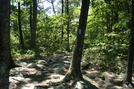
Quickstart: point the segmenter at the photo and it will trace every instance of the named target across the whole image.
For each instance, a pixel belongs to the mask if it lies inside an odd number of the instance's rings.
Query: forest
[[[134,24],[134,0],[0,0],[0,61],[0,89],[134,89]]]

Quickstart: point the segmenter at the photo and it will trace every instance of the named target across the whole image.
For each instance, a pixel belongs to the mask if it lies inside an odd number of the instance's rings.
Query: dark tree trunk
[[[79,24],[77,38],[75,46],[75,48],[72,61],[71,62],[69,70],[63,80],[63,81],[67,81],[69,77],[72,77],[74,80],[77,79],[75,80],[79,79],[83,79],[82,76],[80,68],[80,64],[82,56],[82,54],[84,39],[85,33],[87,20],[88,12],[90,0],[82,0],[81,14],[80,15]]]
[[[3,89],[8,89],[9,80],[8,78],[9,74],[9,70],[14,67],[15,67],[15,65],[11,57],[10,48],[10,0],[0,0],[0,85],[1,89],[2,89],[3,86]]]
[[[30,29],[32,33],[32,13],[33,15],[32,10],[32,1],[30,4],[30,19],[29,17],[30,21]]]
[[[134,0],[132,0],[132,13],[131,24],[130,37],[129,49],[128,56],[127,64],[126,73],[125,81],[131,84],[132,84],[132,71],[134,56],[134,24],[133,26],[134,20]]]
[[[62,18],[62,24],[63,22],[62,26],[61,39],[61,43],[63,43],[64,30],[64,22]],[[64,7],[64,1],[62,0],[62,17],[63,19]]]
[[[67,21],[67,30],[66,28],[67,32],[67,46],[66,50],[69,51],[70,51],[69,36],[70,31],[69,30],[70,26],[70,22],[69,9],[69,0],[66,0],[66,9]]]
[[[55,7],[54,6],[54,2],[53,1],[51,2],[54,14],[56,14]]]
[[[23,49],[24,47],[24,42],[22,33],[21,22],[21,15],[20,6],[20,2],[18,2],[18,24],[19,30],[20,40],[20,44]]]
[[[31,48],[34,48],[36,44],[35,45],[36,35],[36,29],[37,15],[37,1],[35,0],[33,0],[33,14],[32,25],[31,38]]]

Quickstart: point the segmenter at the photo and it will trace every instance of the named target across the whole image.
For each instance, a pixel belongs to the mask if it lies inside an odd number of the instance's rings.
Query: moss
[[[101,74],[102,76],[106,76],[110,73],[106,72],[102,72]]]

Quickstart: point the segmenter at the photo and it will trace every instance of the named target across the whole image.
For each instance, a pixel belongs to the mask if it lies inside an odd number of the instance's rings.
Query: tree
[[[10,0],[0,0],[0,86],[5,86],[3,85],[9,86],[7,85],[9,81],[8,77],[9,75],[9,70],[14,67],[15,67],[15,65],[11,57],[10,48]],[[6,86],[4,89],[8,89]]]
[[[131,84],[132,84],[132,70],[134,58],[134,24],[133,26],[134,20],[134,0],[132,0],[132,11],[131,24],[130,37],[129,47],[128,56],[127,64],[126,73],[125,81]]]
[[[70,26],[70,22],[69,9],[69,0],[65,0],[66,2],[66,10],[67,20],[66,24],[67,24],[66,32],[67,30],[67,45],[66,50],[69,51],[70,51],[69,36],[70,31],[69,30]]]
[[[51,2],[53,13],[56,14],[56,13],[54,5],[55,0],[47,0],[50,4]]]
[[[21,14],[20,5],[20,1],[18,1],[18,24],[19,30],[20,40],[20,44],[23,49],[24,46],[24,42],[22,33],[21,20]]]
[[[77,37],[74,51],[73,58],[71,62],[70,67],[68,71],[62,81],[62,82],[69,81],[71,78],[75,81],[73,85],[74,85],[76,84],[77,86],[77,82],[82,81],[85,83],[86,83],[87,86],[86,86],[83,84],[81,84],[81,89],[98,89],[96,87],[92,88],[91,88],[90,83],[88,87],[88,83],[84,81],[84,80],[81,73],[80,66],[82,55],[83,46],[85,33],[87,20],[88,13],[90,0],[82,0],[82,4],[80,17],[79,22]]]
[[[30,26],[30,29],[32,33],[32,25],[33,27],[32,23],[32,19],[33,15],[32,11],[33,9],[33,4],[31,0],[30,4],[30,8],[29,15],[30,13],[29,20],[30,24],[29,22]],[[32,34],[31,35],[32,37]],[[31,38],[31,40],[32,40],[32,39]]]
[[[64,23],[63,19],[64,7],[64,0],[60,1],[62,2],[62,8],[61,6],[62,9],[62,13],[61,11],[62,15],[62,24],[63,22],[62,26],[61,37],[61,44],[63,42],[64,30]]]
[[[37,15],[37,1],[35,0],[33,0],[33,13],[32,24],[31,37],[31,48],[34,48],[35,46],[36,33],[36,29]]]

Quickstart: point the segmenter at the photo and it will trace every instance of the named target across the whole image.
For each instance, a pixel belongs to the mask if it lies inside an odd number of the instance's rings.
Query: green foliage
[[[108,69],[112,70],[123,71],[123,65],[126,59],[127,59],[127,55],[129,36],[129,30],[130,14],[127,12],[129,7],[126,7],[126,4],[123,4],[127,1],[119,1],[121,2],[116,1],[109,3],[111,4],[107,4],[102,0],[96,0],[92,2],[92,6],[90,9],[90,13],[88,19],[87,30],[85,40],[85,48],[87,49],[84,49],[84,59],[95,60],[96,60],[96,64],[103,68],[104,69]],[[120,6],[125,9],[115,8],[118,7],[119,7]],[[86,46],[87,45],[88,43],[88,46]],[[121,6],[122,5],[124,6]]]
[[[130,28],[129,24],[130,24],[131,12],[130,8],[131,4],[129,0],[113,0],[109,2],[111,3],[104,2],[104,0],[92,0],[90,7],[90,12],[88,16],[88,20],[86,33],[85,36],[84,47],[83,58],[89,61],[95,61],[94,63],[105,69],[109,69],[113,70],[115,69],[118,71],[123,71],[123,66],[127,57],[128,45]],[[23,0],[25,1],[20,3],[22,4],[21,11],[21,16],[22,28],[24,39],[25,47],[26,48],[22,49],[19,44],[19,40],[17,16],[17,7],[14,0],[11,1],[15,4],[12,4],[11,25],[11,45],[12,55],[13,57],[28,56],[37,56],[41,55],[52,54],[56,52],[64,52],[66,51],[67,43],[67,34],[66,27],[67,29],[66,22],[69,20],[70,26],[69,31],[70,31],[69,38],[70,47],[71,51],[73,51],[75,43],[76,36],[78,25],[80,9],[79,5],[80,5],[79,1],[77,0],[73,0],[69,2],[69,14],[70,20],[68,17],[65,12],[64,14],[59,13],[62,7],[58,7],[58,13],[49,17],[46,13],[49,11],[42,9],[41,5],[38,6],[37,28],[36,37],[36,46],[34,49],[30,49],[31,32],[30,27],[30,8],[31,0]],[[63,39],[62,36],[62,29],[63,31]]]

